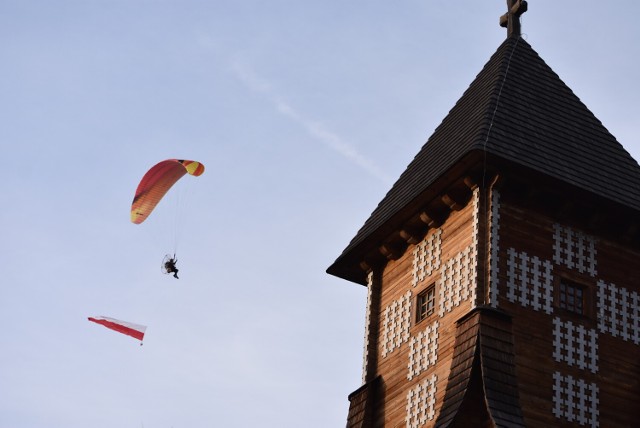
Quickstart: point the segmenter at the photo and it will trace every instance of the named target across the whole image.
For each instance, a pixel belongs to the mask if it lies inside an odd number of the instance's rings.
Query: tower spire
[[[508,11],[500,17],[500,26],[507,28],[507,37],[520,37],[521,33],[520,15],[527,11],[527,1],[523,0],[507,0]]]

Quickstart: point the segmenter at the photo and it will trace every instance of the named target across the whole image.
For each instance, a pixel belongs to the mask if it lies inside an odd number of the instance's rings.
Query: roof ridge
[[[398,188],[411,179],[416,170],[427,168],[428,159],[442,153],[447,153],[451,152],[451,146],[447,145],[434,146],[431,142],[443,133],[448,133],[452,122],[457,122],[465,117],[472,130],[467,133],[467,149],[482,148],[477,146],[480,142],[482,146],[486,141],[499,97],[499,90],[507,75],[508,65],[503,58],[509,46],[515,42],[515,38],[508,38],[502,44],[475,78],[474,83],[487,74],[492,77],[478,88],[472,84],[468,87],[433,132],[430,138],[425,142],[404,171],[383,198],[374,210],[374,214],[379,210],[385,210],[385,206],[392,197],[398,192]],[[468,106],[468,98],[478,98],[486,100],[481,109],[477,108],[479,104],[473,103],[475,112],[474,116],[470,118],[464,108]],[[357,245],[357,238],[362,233],[366,233],[369,222],[366,222],[347,248],[345,252],[353,245]],[[462,129],[468,129],[464,126],[456,127],[458,132]],[[482,91],[481,96],[476,95],[475,91]],[[432,156],[424,157],[427,150]],[[412,199],[419,195],[415,194]]]
[[[418,152],[329,270],[332,274],[345,275],[337,265],[355,262],[358,254],[380,244],[427,203],[437,197],[439,192],[474,163],[485,162],[476,155],[483,152],[495,160],[523,168],[610,201],[615,204],[640,212],[640,166],[577,96],[544,61],[524,38],[511,37],[504,40]]]

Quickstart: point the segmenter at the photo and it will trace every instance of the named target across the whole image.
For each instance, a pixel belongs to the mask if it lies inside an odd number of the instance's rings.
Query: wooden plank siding
[[[480,317],[473,325],[461,328],[465,318],[485,309],[471,305],[471,297],[440,315],[441,278],[448,262],[474,245],[474,204],[470,203],[459,211],[454,211],[440,228],[440,266],[414,286],[414,245],[409,245],[402,256],[387,263],[381,273],[379,313],[372,317],[377,322],[371,326],[377,333],[377,359],[372,373],[380,378],[374,395],[368,392],[368,403],[373,409],[371,427],[446,427],[465,426],[474,412],[484,421],[482,426],[573,427],[587,426],[610,427],[629,427],[639,425],[631,408],[640,401],[640,344],[599,330],[598,283],[612,284],[628,293],[640,293],[640,253],[620,243],[608,240],[568,224],[558,224],[549,214],[519,207],[515,202],[503,197],[500,201],[497,256],[495,279],[498,287],[498,300],[491,305],[508,318],[508,323],[496,315]],[[572,231],[595,245],[596,272],[582,271],[556,260],[556,235],[559,228]],[[540,268],[546,266],[550,269],[551,304],[546,309],[542,303],[536,308],[531,303],[522,303],[519,289],[515,299],[509,297],[509,286],[527,276],[532,280],[534,259]],[[437,361],[409,377],[411,341],[437,322]],[[394,305],[398,308],[407,297],[410,291],[410,317],[408,334],[383,355],[385,328],[385,310]],[[436,378],[433,413],[429,419],[410,426],[409,395],[418,385],[425,385]],[[587,287],[585,315],[578,315],[558,307],[558,285],[561,277]],[[415,317],[416,295],[432,284],[436,285],[436,312],[417,324]],[[581,329],[585,337],[555,337],[558,329]],[[364,403],[355,400],[350,420],[356,421],[364,415]],[[579,350],[577,340],[586,340],[587,335],[596,335],[596,347]],[[575,347],[571,363],[558,356],[560,346]],[[588,395],[595,387],[598,401],[578,403],[580,394]],[[597,354],[596,367],[587,366],[585,360],[590,361]],[[509,264],[514,253],[518,267],[514,270]],[[559,384],[572,391],[557,392]],[[425,238],[439,231],[431,229]],[[491,219],[480,212],[476,217]],[[572,334],[563,330],[562,336]]]
[[[614,284],[629,293],[640,293],[640,254],[627,246],[602,238],[593,231],[587,233],[570,224],[560,225],[594,239],[598,273],[581,272],[554,260],[554,218],[531,209],[521,209],[515,203],[502,199],[500,210],[500,242],[497,280],[499,292],[498,307],[512,316],[518,384],[526,427],[577,427],[581,426],[622,427],[640,426],[635,408],[640,401],[640,345],[602,331],[598,327],[601,314],[597,311],[598,283]],[[509,249],[552,262],[553,300],[551,313],[508,299],[509,269]],[[554,372],[566,377],[570,376],[574,381],[596,386],[598,402],[593,406],[595,421],[587,423],[554,414]],[[554,340],[572,348],[566,341],[578,340],[578,336],[555,338],[554,319],[560,323],[594,333],[597,338],[597,347],[583,352],[588,359],[594,352],[597,356],[597,369],[581,368],[564,360],[557,361],[553,354],[557,351]],[[584,286],[587,293],[585,315],[576,314],[559,308],[558,285],[562,277]],[[577,410],[573,408],[570,412],[577,418]],[[580,395],[576,385],[573,393]],[[576,397],[572,405],[578,405]],[[580,352],[576,343],[576,354]]]
[[[384,332],[384,310],[395,301],[399,300],[407,291],[411,291],[411,316],[409,334],[413,338],[436,320],[438,324],[438,342],[437,363],[408,380],[409,341],[403,342],[400,347],[383,357],[379,357],[377,373],[382,379],[378,396],[376,421],[374,426],[389,427],[406,426],[407,412],[407,395],[409,390],[435,374],[437,378],[435,400],[436,405],[435,412],[436,416],[443,401],[453,354],[457,320],[471,309],[470,299],[462,303],[440,317],[438,313],[440,302],[439,290],[436,289],[436,309],[434,314],[416,324],[415,319],[415,298],[419,292],[439,280],[441,270],[447,261],[453,258],[472,245],[473,234],[472,230],[473,204],[470,203],[459,211],[453,212],[441,227],[441,246],[440,267],[414,287],[413,282],[413,251],[416,245],[410,245],[399,259],[387,263],[382,276],[381,308],[380,321],[378,328],[379,341],[382,345]],[[435,418],[423,426],[433,426]],[[436,233],[432,228],[428,234]]]

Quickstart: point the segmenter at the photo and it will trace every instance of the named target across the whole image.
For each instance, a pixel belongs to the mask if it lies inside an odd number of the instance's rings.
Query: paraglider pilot
[[[177,262],[177,258],[170,258],[170,259],[166,261],[164,266],[167,273],[173,273],[174,278],[179,279],[177,275],[179,271],[175,265]]]

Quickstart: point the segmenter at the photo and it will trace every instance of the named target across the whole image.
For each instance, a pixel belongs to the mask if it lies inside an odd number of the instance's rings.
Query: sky
[[[360,386],[366,289],[325,273],[507,35],[497,22],[506,9],[505,1],[447,1],[137,0],[0,0],[0,145],[5,160],[0,171],[0,259],[3,263],[0,289],[0,427],[33,428],[342,427],[346,422],[349,394]],[[531,0],[522,21],[524,38],[636,159],[640,159],[639,85],[640,67],[640,5],[637,1]],[[133,225],[128,216],[137,183],[151,166],[169,157],[201,161],[207,169],[201,177],[183,177],[144,224]],[[148,326],[144,344],[88,321],[87,317],[102,315]],[[162,258],[176,251],[180,280],[160,272]]]

